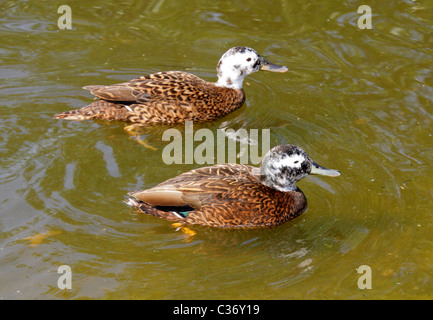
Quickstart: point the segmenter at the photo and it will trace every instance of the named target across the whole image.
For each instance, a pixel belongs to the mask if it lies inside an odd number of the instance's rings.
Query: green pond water
[[[257,1],[76,1],[2,1],[0,7],[0,299],[433,299],[433,71],[433,1],[307,1],[303,0]],[[153,148],[144,148],[124,132],[125,123],[96,121],[75,122],[53,119],[54,114],[84,106],[94,99],[82,86],[94,84],[114,84],[157,71],[178,70],[191,72],[209,81],[216,81],[216,64],[225,50],[238,45],[250,46],[271,61],[289,67],[288,73],[258,72],[247,77],[244,84],[247,100],[242,108],[216,121],[194,125],[194,130],[206,128],[216,133],[218,129],[269,129],[271,146],[286,143],[300,145],[318,164],[342,171],[339,178],[309,176],[298,183],[308,200],[308,210],[301,216],[279,227],[260,230],[223,230],[194,226],[195,236],[188,237],[169,222],[135,212],[123,203],[127,192],[151,187],[182,172],[203,166],[199,164],[164,164],[161,154],[168,143],[161,138],[166,126],[149,127],[141,136]],[[61,4],[70,5],[72,12],[72,29],[59,30],[57,23],[62,14],[56,11]],[[358,7],[367,4],[372,8],[372,29],[360,29]],[[72,289],[60,289],[58,267],[68,265],[72,273]],[[356,271],[362,265],[370,266],[372,289],[361,289],[357,283],[364,274]]]

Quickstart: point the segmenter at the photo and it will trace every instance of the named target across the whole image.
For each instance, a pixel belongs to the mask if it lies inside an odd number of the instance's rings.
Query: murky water
[[[72,30],[58,30],[58,4],[51,1],[8,1],[0,3],[0,149],[0,299],[319,299],[433,299],[433,179],[433,106],[433,4],[428,1],[374,1],[369,3],[372,10],[372,29],[359,30],[357,9],[363,1],[200,1],[156,1],[125,1],[109,4],[105,1],[75,1],[69,4],[72,10]],[[246,78],[245,89],[248,100],[243,108],[215,122],[194,125],[194,129],[270,129],[272,146],[289,142],[303,147],[319,164],[340,170],[343,176],[332,179],[309,176],[297,184],[308,197],[309,207],[304,215],[284,225],[267,230],[233,231],[198,227],[196,236],[188,238],[165,221],[136,213],[122,202],[127,192],[153,186],[184,171],[196,168],[198,164],[164,164],[160,156],[167,142],[161,141],[162,132],[168,127],[153,128],[141,136],[156,150],[142,147],[124,132],[125,123],[59,121],[52,118],[54,114],[86,105],[93,99],[83,85],[122,82],[144,74],[166,70],[186,70],[210,81],[215,81],[215,66],[222,53],[236,45],[251,46],[271,61],[289,66],[286,74],[256,73]],[[72,289],[59,290],[57,269],[62,265],[70,266],[72,273]],[[356,270],[361,264],[371,267],[372,289],[361,290],[357,285],[360,275]]]

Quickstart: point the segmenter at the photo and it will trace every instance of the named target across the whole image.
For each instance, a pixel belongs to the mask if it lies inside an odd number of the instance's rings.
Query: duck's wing
[[[188,206],[198,210],[203,204],[214,201],[224,193],[224,197],[233,193],[236,194],[237,189],[248,184],[258,184],[258,179],[256,175],[258,173],[257,168],[245,165],[231,164],[227,164],[201,168],[190,171],[168,180],[150,189],[129,193],[130,196],[154,206],[171,206],[175,207]]]
[[[187,97],[198,93],[206,82],[200,78],[190,73],[178,71],[170,71],[166,72],[161,72],[145,76],[123,83],[106,86],[100,85],[94,85],[83,87],[97,97],[109,101],[117,101],[139,103],[144,103],[153,100],[177,100],[184,101],[188,99]]]

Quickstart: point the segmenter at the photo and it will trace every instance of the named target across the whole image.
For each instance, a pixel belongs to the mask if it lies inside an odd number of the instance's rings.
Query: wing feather
[[[195,75],[184,72],[176,71],[170,71],[166,72],[161,72],[142,77],[123,83],[106,86],[100,85],[94,85],[83,87],[94,95],[99,98],[110,101],[136,102],[139,103],[148,102],[153,99],[160,100],[179,100],[183,101],[188,100],[188,96],[196,95],[199,90],[203,88],[206,82]]]
[[[201,168],[190,171],[168,180],[150,189],[130,193],[130,195],[142,201],[154,206],[183,206],[188,205],[198,210],[203,204],[215,201],[218,194],[225,194],[226,197],[237,186],[243,186],[247,183],[257,184],[258,179],[255,175],[257,172],[254,167],[244,165],[232,164],[234,165],[225,164]]]

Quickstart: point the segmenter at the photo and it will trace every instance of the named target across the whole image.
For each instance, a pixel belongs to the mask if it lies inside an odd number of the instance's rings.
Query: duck
[[[268,62],[253,49],[248,47],[239,46],[231,48],[223,54],[217,65],[218,80],[214,82],[208,82],[191,73],[180,71],[172,71],[160,72],[144,76],[122,83],[110,85],[95,85],[85,86],[84,89],[89,90],[98,100],[83,108],[68,111],[54,115],[56,119],[77,120],[88,120],[95,119],[121,121],[137,124],[168,123],[182,123],[186,121],[210,121],[224,116],[242,106],[245,101],[245,93],[243,89],[243,81],[246,76],[258,71],[263,70],[282,73],[288,71],[287,67]]]
[[[311,174],[315,174],[333,177],[340,176],[340,171],[323,167],[312,161],[306,152],[296,145],[284,144],[270,149],[263,158],[259,167],[242,164],[220,164],[196,169],[186,172],[167,180],[152,188],[128,193],[125,203],[139,212],[174,222],[181,225],[197,225],[222,228],[240,228],[249,229],[270,227],[280,225],[295,218],[304,213],[307,207],[307,200],[303,192],[296,186],[296,182]]]

